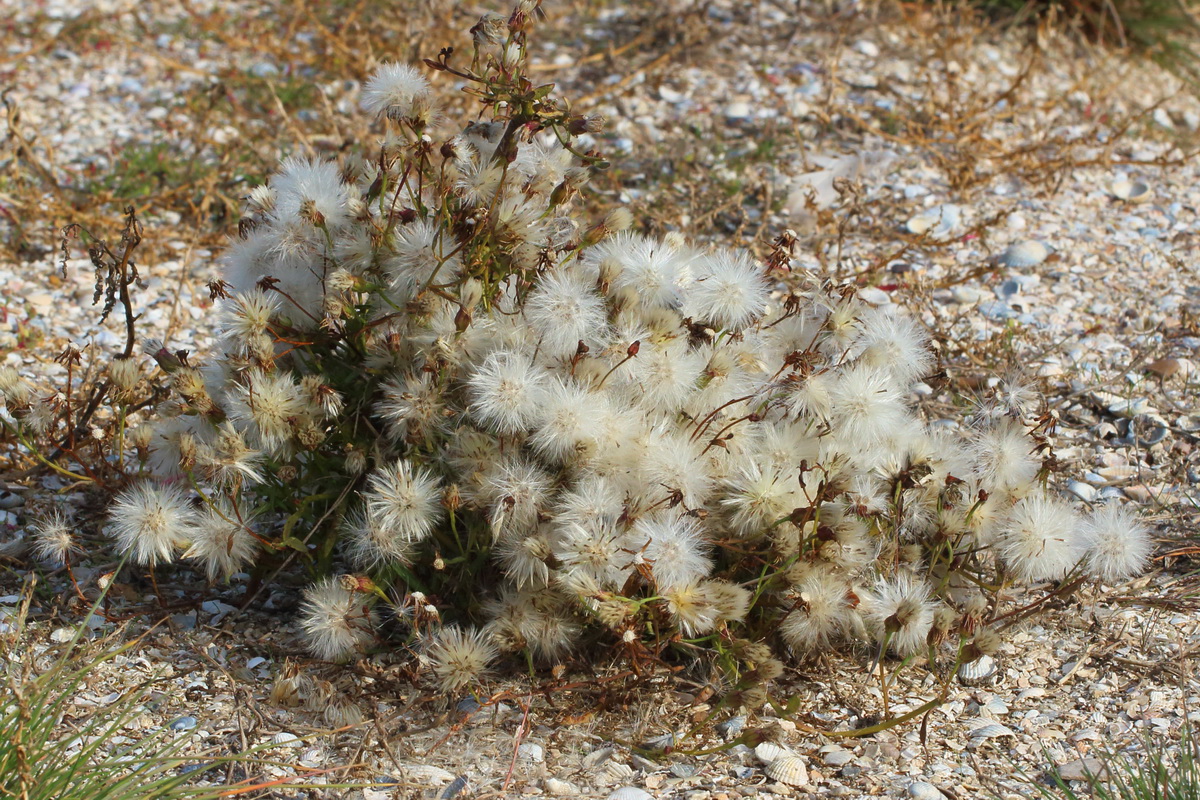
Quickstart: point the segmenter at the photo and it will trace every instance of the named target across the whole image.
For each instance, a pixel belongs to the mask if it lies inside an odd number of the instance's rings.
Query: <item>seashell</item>
[[[1096,488],[1088,484],[1078,481],[1070,481],[1067,486],[1067,491],[1082,501],[1090,503],[1096,499],[1097,493]]]
[[[653,800],[652,795],[640,788],[631,786],[624,786],[615,790],[608,795],[607,800]]]
[[[429,783],[442,784],[456,780],[455,774],[444,769],[431,765],[415,763],[406,763],[398,766],[409,780],[419,783]]]
[[[1096,468],[1096,473],[1108,481],[1119,481],[1137,477],[1140,472],[1139,468],[1126,465],[1118,465]]]
[[[768,764],[782,757],[795,755],[786,748],[773,742],[763,742],[756,747],[754,751],[757,758],[764,764]]]
[[[653,737],[642,743],[641,748],[649,750],[663,750],[673,747],[676,743],[676,735],[673,733],[668,733]]]
[[[174,731],[188,731],[197,727],[197,721],[195,717],[191,716],[182,716],[172,721],[169,725],[170,729]]]
[[[981,657],[970,662],[961,665],[958,670],[957,675],[960,682],[967,686],[978,686],[990,683],[995,680],[998,670],[997,662],[992,656],[982,655]]]
[[[1003,725],[994,721],[978,720],[971,723],[968,723],[972,725],[971,737],[975,739],[986,739],[1010,736],[1016,736],[1015,732]]]
[[[1130,420],[1128,431],[1129,438],[1135,441],[1140,446],[1149,447],[1165,440],[1170,432],[1170,426],[1166,421],[1156,415],[1150,414],[1140,414]]]
[[[634,769],[629,765],[622,762],[611,761],[606,763],[600,773],[604,777],[614,782],[624,781],[633,778],[635,774]]]
[[[718,733],[725,738],[730,739],[739,735],[744,728],[747,720],[746,716],[735,716],[735,717],[717,724],[715,728]]]
[[[468,781],[466,775],[461,775],[456,777],[446,789],[440,794],[440,800],[450,800],[464,790],[467,786]]]
[[[676,777],[683,779],[694,777],[699,771],[697,767],[691,764],[679,763],[675,763],[670,766],[669,771]]]
[[[917,235],[927,235],[937,238],[942,238],[950,234],[958,227],[961,217],[961,210],[957,205],[949,204],[944,204],[931,207],[909,219],[905,226],[906,230]]]
[[[525,760],[540,763],[544,761],[544,749],[540,744],[533,742],[527,742],[520,745],[517,749],[517,756]]]
[[[773,761],[765,767],[764,772],[772,779],[790,786],[806,786],[809,780],[805,760],[799,756],[787,755]]]
[[[550,795],[557,796],[571,796],[580,794],[580,789],[575,784],[554,778],[547,778],[543,783],[543,787]]]
[[[299,747],[303,745],[303,739],[292,733],[283,731],[275,734],[271,737],[271,742],[273,746],[280,747]]]
[[[1025,268],[1035,266],[1044,262],[1054,251],[1050,246],[1042,242],[1034,240],[1028,240],[1011,245],[995,258],[997,264],[1012,268]]]
[[[1148,200],[1154,195],[1150,186],[1144,182],[1125,179],[1119,179],[1110,185],[1110,193],[1116,198],[1129,203],[1139,203]]]
[[[1150,412],[1149,400],[1145,398],[1137,398],[1135,399],[1122,399],[1112,403],[1108,407],[1109,413],[1122,416],[1131,417],[1141,414]]]
[[[601,747],[585,755],[582,759],[582,766],[586,769],[594,769],[609,760],[613,754],[613,748],[609,747]]]

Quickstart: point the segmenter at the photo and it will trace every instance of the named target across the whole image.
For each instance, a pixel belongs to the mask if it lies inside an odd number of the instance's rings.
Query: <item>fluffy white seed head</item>
[[[712,564],[707,554],[709,547],[697,522],[692,518],[673,512],[664,512],[638,520],[632,532],[635,560],[648,565],[658,590],[662,592],[697,581],[709,574]]]
[[[840,637],[847,628],[850,609],[849,592],[845,579],[828,570],[812,570],[795,586],[796,604],[780,625],[780,633],[786,643],[800,652],[808,652],[827,647],[830,643]]]
[[[876,448],[884,440],[894,435],[907,422],[907,412],[899,388],[890,373],[864,364],[857,364],[842,371],[830,390],[830,401],[834,426],[849,446],[866,451]]]
[[[448,693],[455,692],[480,680],[490,662],[497,658],[499,652],[484,630],[465,631],[457,626],[452,625],[442,629],[430,645],[426,653],[440,689]]]
[[[297,224],[314,228],[338,229],[344,226],[350,217],[349,209],[350,189],[343,181],[336,165],[330,162],[291,157],[283,161],[280,172],[272,178],[271,185],[276,195],[274,217],[282,227]]]
[[[1097,578],[1109,584],[1116,584],[1136,576],[1144,570],[1149,562],[1153,546],[1147,527],[1128,510],[1115,504],[1108,504],[1095,509],[1083,522],[1081,533],[1086,553],[1088,571]]]
[[[862,364],[887,371],[902,390],[906,388],[929,373],[933,365],[933,354],[929,347],[929,338],[927,333],[913,317],[886,306],[869,310],[862,315],[857,337],[851,346],[851,351]]]
[[[426,538],[440,519],[442,512],[440,481],[432,472],[401,459],[378,469],[370,478],[365,496],[368,516],[373,524],[378,525],[385,535],[394,537],[407,544],[415,544]]]
[[[160,563],[172,561],[178,550],[187,545],[193,531],[194,515],[188,499],[182,490],[174,486],[143,481],[121,493],[109,510],[108,516],[119,550],[130,555],[133,562],[153,567]]]
[[[993,421],[972,439],[969,446],[974,462],[974,472],[979,482],[991,492],[1004,492],[1020,497],[1033,482],[1039,469],[1039,463],[1032,453],[1034,445],[1019,422],[1007,417]]]
[[[76,540],[69,520],[62,512],[56,509],[30,526],[34,541],[34,553],[40,559],[57,566],[65,564],[75,555],[81,553],[82,549]]]
[[[516,352],[500,351],[489,355],[468,381],[468,389],[471,397],[470,412],[481,424],[499,434],[508,435],[525,432],[541,418],[549,377],[544,369],[532,363],[530,359]]]
[[[235,504],[222,497],[218,497],[198,512],[190,534],[190,543],[183,557],[196,560],[202,564],[210,581],[221,579],[227,580],[251,562],[258,549],[258,543],[251,531],[254,520],[253,512],[240,503]]]
[[[1073,510],[1064,503],[1039,492],[1024,498],[1011,509],[1003,525],[997,545],[999,554],[1010,571],[1023,582],[1061,579],[1076,566],[1085,553],[1080,522]]]
[[[340,661],[366,648],[374,639],[375,613],[368,601],[368,596],[348,588],[342,580],[328,576],[307,589],[300,611],[300,625],[305,635],[309,649],[318,658],[331,661]]]
[[[558,270],[545,276],[530,295],[525,305],[525,317],[536,332],[539,350],[550,358],[568,358],[576,354],[580,341],[590,348],[597,348],[604,336],[607,325],[606,311],[603,299],[595,293],[587,278],[577,271]]]
[[[410,117],[429,96],[431,92],[429,84],[425,77],[415,69],[405,64],[388,63],[380,66],[364,86],[360,102],[363,109],[371,113],[384,116],[397,121]]]
[[[904,571],[890,578],[881,580],[861,598],[860,610],[868,626],[879,641],[887,641],[891,650],[902,657],[922,651],[925,647],[937,605],[931,598],[929,585],[923,580]]]
[[[700,258],[695,263],[683,313],[698,322],[705,322],[717,328],[737,332],[766,312],[770,287],[764,276],[763,269],[746,254],[729,251],[720,251]]]

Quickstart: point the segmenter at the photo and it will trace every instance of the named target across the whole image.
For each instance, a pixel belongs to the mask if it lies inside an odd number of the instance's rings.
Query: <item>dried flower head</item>
[[[348,588],[342,580],[328,576],[307,589],[300,613],[300,625],[305,634],[309,648],[317,658],[333,661],[341,660],[366,648],[374,639],[375,614],[368,596]]]
[[[442,628],[426,652],[441,690],[448,693],[457,691],[479,680],[489,664],[498,657],[498,650],[483,630],[465,631],[454,625]]]

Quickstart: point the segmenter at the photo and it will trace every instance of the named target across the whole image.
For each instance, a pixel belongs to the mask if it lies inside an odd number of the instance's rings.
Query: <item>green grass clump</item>
[[[1197,757],[1197,744],[1188,725],[1183,730],[1176,757],[1168,757],[1158,744],[1148,739],[1144,743],[1145,757],[1140,759],[1110,751],[1102,752],[1098,757],[1104,765],[1096,775],[1089,776],[1088,787],[1080,793],[1073,789],[1055,768],[1049,774],[1050,786],[1035,784],[1039,797],[1057,800],[1084,800],[1089,797],[1098,800],[1195,800],[1200,797],[1200,761]]]

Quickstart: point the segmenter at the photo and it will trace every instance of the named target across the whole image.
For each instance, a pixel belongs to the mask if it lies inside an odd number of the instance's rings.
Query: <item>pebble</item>
[[[922,781],[914,781],[907,786],[907,795],[914,800],[945,800],[944,796],[938,788],[932,784]]]
[[[823,757],[823,763],[828,766],[840,767],[847,764],[855,759],[855,755],[849,751],[842,749],[828,751]]]
[[[1057,773],[1063,780],[1072,781],[1080,781],[1089,780],[1089,776],[1101,776],[1105,770],[1104,762],[1097,758],[1088,757],[1068,762],[1057,767]]]
[[[1001,265],[1014,268],[1026,268],[1041,264],[1054,252],[1052,248],[1040,241],[1030,240],[1011,245],[998,256],[996,260]]]

